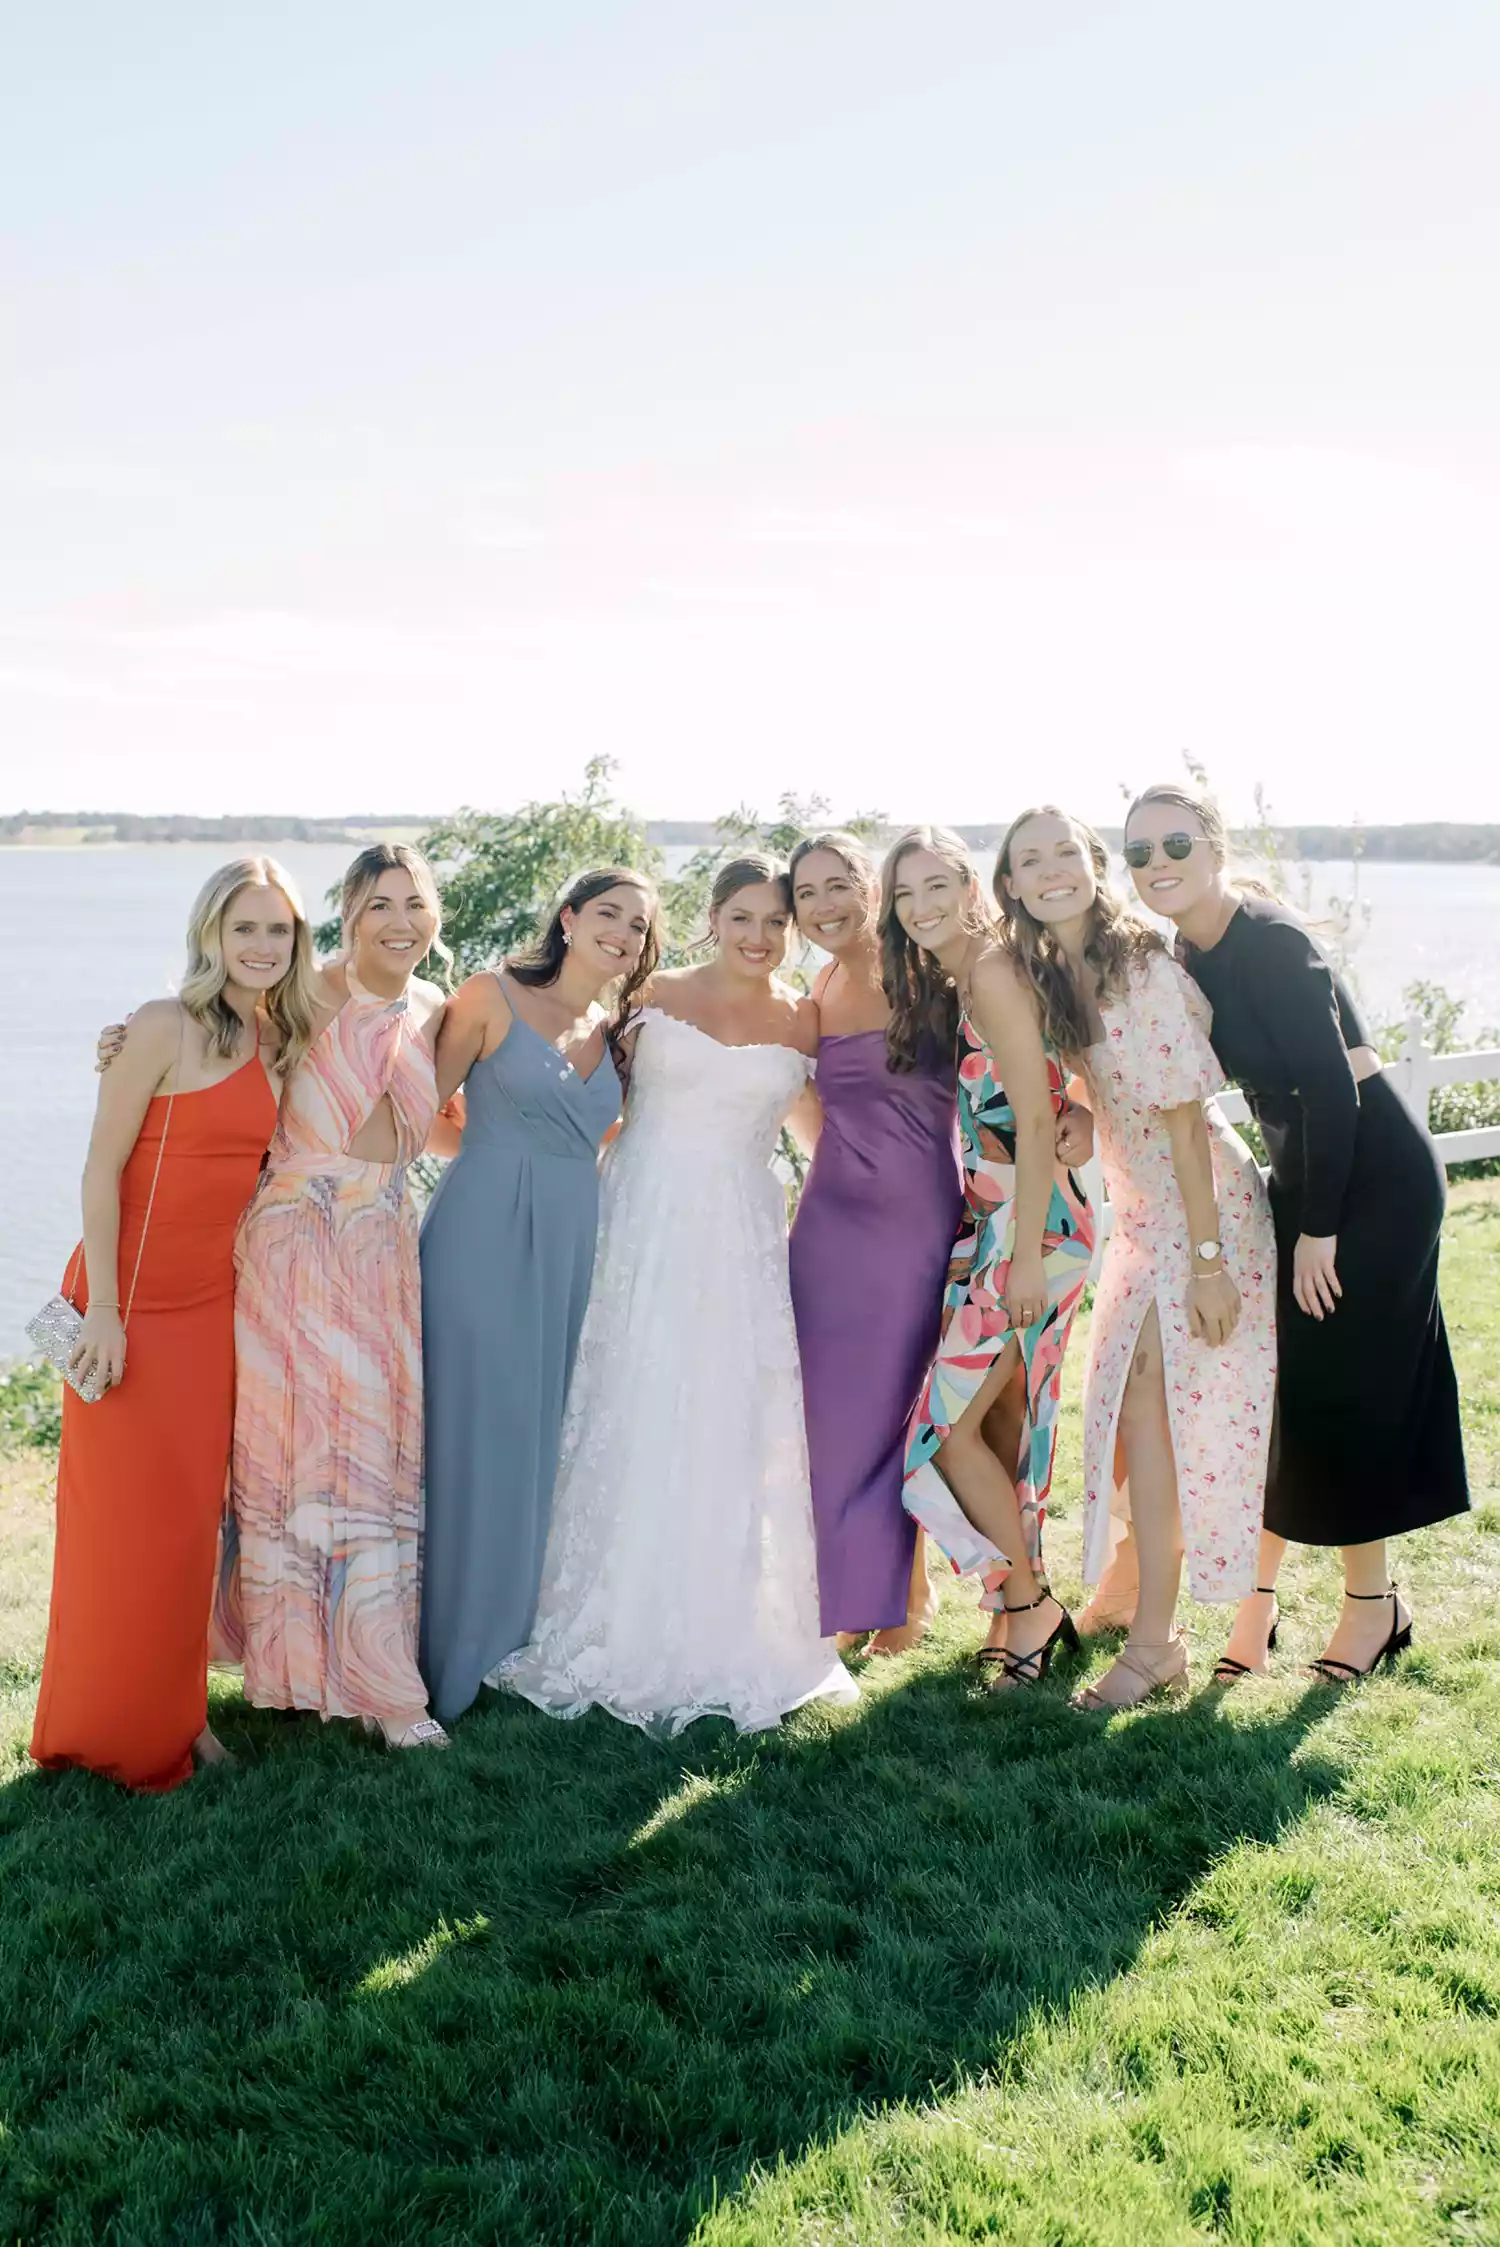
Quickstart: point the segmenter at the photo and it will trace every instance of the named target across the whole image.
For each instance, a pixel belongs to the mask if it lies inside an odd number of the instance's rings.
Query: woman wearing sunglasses
[[[1446,1198],[1445,1174],[1427,1135],[1386,1080],[1352,999],[1292,912],[1229,876],[1226,828],[1213,804],[1172,786],[1149,788],[1128,812],[1124,852],[1142,902],[1177,926],[1178,955],[1213,1006],[1212,1043],[1225,1074],[1243,1090],[1267,1143],[1278,1254],[1278,1397],[1268,1474],[1258,1591],[1242,1604],[1219,1675],[1226,1680],[1264,1669],[1277,1620],[1275,1581],[1285,1541],[1343,1548],[1344,1611],[1314,1671],[1340,1685],[1366,1675],[1411,1643],[1412,1618],[1388,1572],[1388,1538],[1460,1514],[1469,1506],[1457,1388],[1437,1291],[1439,1239]]]

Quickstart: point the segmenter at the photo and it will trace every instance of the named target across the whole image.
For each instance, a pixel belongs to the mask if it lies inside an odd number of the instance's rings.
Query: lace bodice
[[[615,1160],[624,1161],[631,1144],[650,1138],[658,1148],[669,1140],[685,1161],[696,1151],[712,1151],[717,1166],[738,1159],[770,1164],[783,1120],[816,1068],[812,1060],[791,1048],[778,1045],[725,1046],[692,1024],[647,1007],[636,1036],[626,1123]]]

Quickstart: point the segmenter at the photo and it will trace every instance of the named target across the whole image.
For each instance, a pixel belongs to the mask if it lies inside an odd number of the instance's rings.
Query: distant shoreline
[[[22,813],[0,816],[0,849],[103,851],[144,846],[165,848],[206,842],[253,851],[289,844],[343,846],[354,850],[375,839],[413,841],[445,819],[417,815],[359,816],[323,821],[278,815],[221,819],[93,813]],[[1500,824],[1413,823],[1359,827],[1283,826],[1275,830],[1279,849],[1288,858],[1299,861],[1500,864]],[[645,821],[646,838],[654,847],[710,847],[720,836],[712,822]],[[994,849],[1003,837],[1004,825],[961,825],[958,831],[973,848]],[[1104,839],[1116,848],[1122,838],[1119,828],[1104,828]]]

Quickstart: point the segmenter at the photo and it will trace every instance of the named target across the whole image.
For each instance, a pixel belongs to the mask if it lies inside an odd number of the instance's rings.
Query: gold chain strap
[[[129,1292],[122,1316],[122,1328],[127,1328],[133,1305],[148,1231],[157,1191],[176,1092],[175,1077],[181,1072],[185,1043],[186,1012],[180,1008],[179,1048],[174,1071],[174,1083],[168,1096],[167,1112],[164,1122]],[[74,1254],[72,1279],[65,1278],[63,1294],[65,1300],[72,1304],[79,1260],[84,1252],[81,1240]]]

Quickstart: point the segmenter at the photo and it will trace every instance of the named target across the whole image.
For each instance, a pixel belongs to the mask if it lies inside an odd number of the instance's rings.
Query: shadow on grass
[[[156,1802],[133,1801],[83,1777],[22,1777],[0,1792],[0,2113],[0,2237],[169,2241],[578,2240],[641,2247],[686,2239],[704,2209],[739,2190],[752,2163],[775,2164],[883,2104],[945,2096],[979,2072],[1002,2070],[1017,2027],[1128,1968],[1148,1933],[1236,1840],[1270,1842],[1342,1778],[1306,1741],[1324,1695],[1260,1711],[1208,1697],[1114,1723],[1068,1710],[1062,1685],[1001,1699],[970,1695],[949,1668],[930,1662],[848,1714],[809,1713],[760,1742],[703,1724],[667,1750],[599,1715],[563,1726],[509,1701],[476,1713],[449,1754],[390,1761],[332,1731],[219,1710],[256,1760]]]

